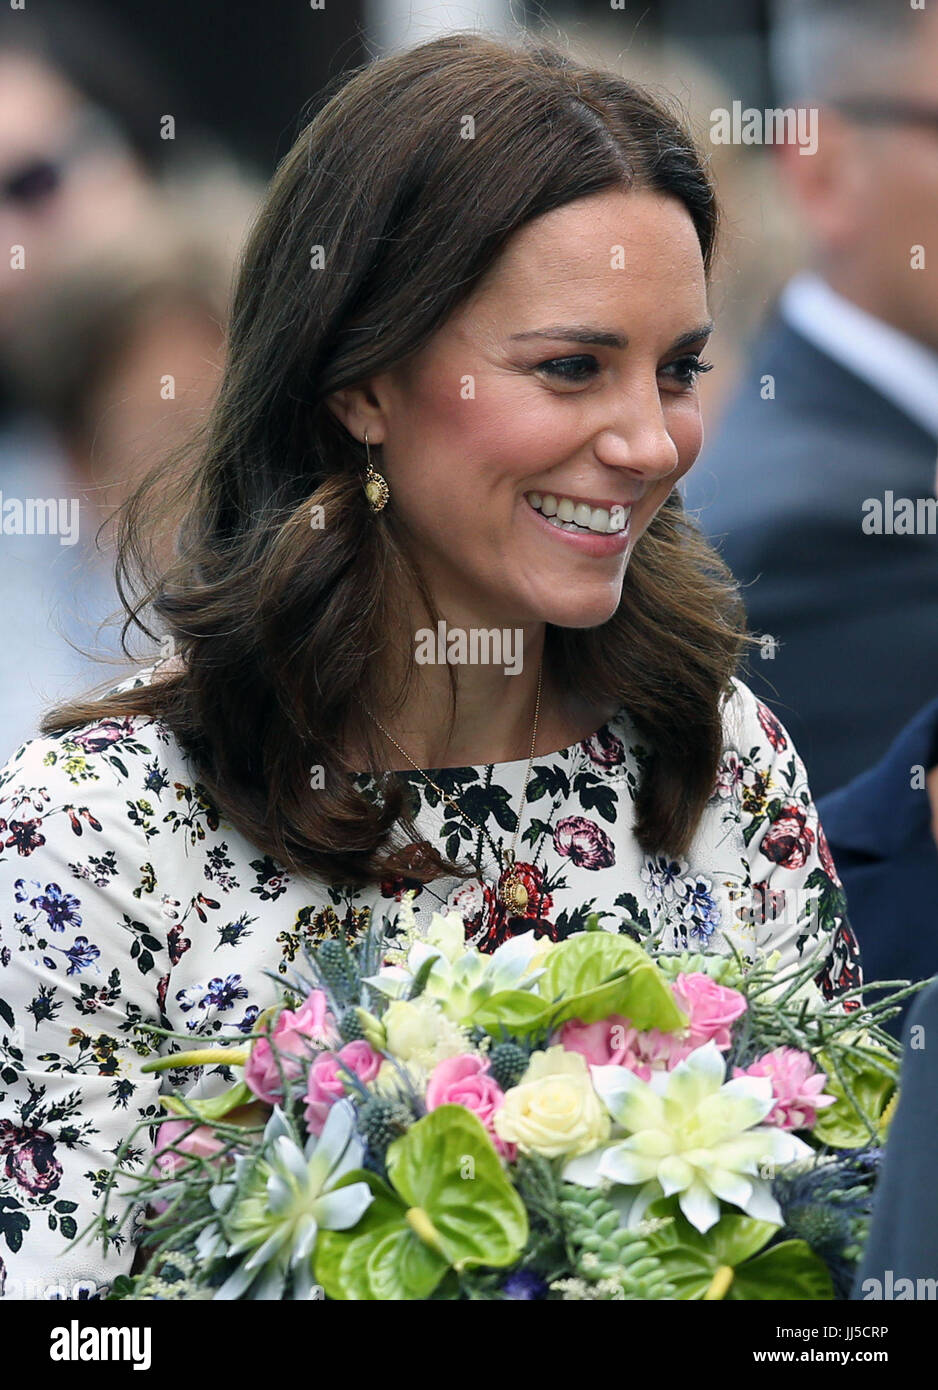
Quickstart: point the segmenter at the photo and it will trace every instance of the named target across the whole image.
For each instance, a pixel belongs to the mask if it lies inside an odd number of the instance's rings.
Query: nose
[[[608,466],[630,470],[645,478],[649,488],[677,470],[679,463],[678,449],[668,430],[656,385],[640,402],[631,396],[622,417],[602,431],[597,438],[594,446],[597,459]]]

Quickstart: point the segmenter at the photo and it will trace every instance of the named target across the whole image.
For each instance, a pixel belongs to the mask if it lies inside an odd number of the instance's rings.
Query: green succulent
[[[341,1101],[331,1107],[320,1137],[311,1136],[302,1149],[283,1111],[276,1107],[265,1129],[261,1155],[238,1155],[231,1180],[215,1186],[209,1195],[219,1219],[201,1234],[196,1249],[203,1260],[237,1261],[213,1297],[226,1301],[242,1298],[274,1300],[282,1298],[290,1282],[294,1300],[316,1296],[312,1259],[321,1232],[345,1230],[356,1225],[374,1199],[366,1182],[342,1183],[347,1174],[359,1167],[363,1154],[362,1142],[354,1132],[354,1110],[349,1102]]]

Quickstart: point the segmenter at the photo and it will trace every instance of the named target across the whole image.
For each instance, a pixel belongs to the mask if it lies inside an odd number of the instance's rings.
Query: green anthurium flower
[[[202,1233],[200,1255],[237,1259],[239,1264],[215,1293],[215,1299],[279,1299],[292,1276],[294,1298],[308,1298],[313,1290],[312,1257],[320,1230],[344,1230],[356,1225],[374,1198],[365,1181],[338,1186],[346,1175],[360,1166],[364,1147],[354,1131],[354,1109],[348,1101],[339,1101],[331,1108],[320,1137],[313,1135],[301,1149],[281,1109],[276,1108],[265,1130],[261,1155],[237,1156],[231,1180],[214,1188],[210,1198],[218,1214],[217,1227]]]
[[[514,1263],[524,1249],[528,1234],[527,1213],[479,1119],[465,1107],[445,1103],[415,1123],[386,1153],[390,1186],[375,1174],[365,1171],[347,1176],[348,1183],[366,1182],[375,1200],[356,1227],[324,1233],[315,1253],[316,1277],[330,1298],[344,1300],[422,1300],[431,1297],[451,1270],[457,1273],[480,1266],[503,1268]]]
[[[726,1081],[726,1062],[714,1041],[695,1050],[670,1072],[656,1072],[648,1083],[621,1066],[591,1066],[592,1083],[617,1124],[628,1134],[626,1138],[569,1161],[562,1174],[567,1181],[593,1187],[604,1180],[640,1189],[628,1208],[627,1225],[636,1225],[653,1199],[678,1193],[680,1209],[693,1227],[704,1233],[720,1219],[720,1200],[733,1204],[753,1218],[782,1225],[782,1215],[763,1171],[811,1154],[810,1147],[789,1132],[760,1124],[774,1103],[770,1079],[746,1076]]]
[[[830,1275],[822,1259],[802,1240],[787,1240],[768,1245],[777,1236],[778,1226],[728,1212],[703,1235],[679,1214],[673,1222],[662,1221],[646,1238],[675,1289],[678,1300],[830,1300],[835,1297]],[[664,1215],[670,1203],[662,1199],[651,1206],[649,1215]]]

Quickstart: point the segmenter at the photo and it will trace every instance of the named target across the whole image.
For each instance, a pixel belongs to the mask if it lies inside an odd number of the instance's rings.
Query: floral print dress
[[[532,929],[556,941],[583,929],[591,912],[608,931],[651,932],[676,949],[780,953],[780,970],[822,951],[816,982],[827,998],[860,983],[859,953],[845,913],[845,900],[797,753],[780,722],[739,679],[724,709],[725,747],[716,783],[686,860],[648,856],[634,840],[634,800],[647,752],[625,708],[583,742],[534,758],[516,855],[529,895],[524,915],[511,916],[497,900],[499,870],[488,844],[415,773],[406,775],[423,835],[453,858],[476,863],[476,877],[421,885],[402,877],[347,891],[289,873],[245,839],[214,807],[169,729],[148,717],[113,718],[24,744],[0,771],[0,1284],[7,1298],[90,1297],[132,1266],[135,1236],[128,1221],[107,1242],[68,1244],[93,1216],[118,1147],[143,1120],[125,1161],[139,1166],[149,1154],[160,1091],[181,1085],[209,1094],[231,1080],[221,1066],[199,1081],[193,1068],[146,1075],[139,1070],[148,1057],[250,1032],[261,1010],[278,1001],[275,978],[302,964],[302,948],[344,929],[355,938],[376,912],[394,920],[404,892],[413,887],[417,921],[454,909],[462,915],[468,940],[489,951],[513,933]],[[503,849],[511,847],[527,758],[513,762],[428,772]],[[136,1030],[142,1022],[183,1034],[186,1043]],[[148,682],[156,668],[148,666],[118,687]],[[355,783],[365,795],[377,795],[373,780],[362,775]]]

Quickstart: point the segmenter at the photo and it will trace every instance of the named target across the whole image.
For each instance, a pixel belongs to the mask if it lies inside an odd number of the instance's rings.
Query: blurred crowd
[[[0,12],[0,309],[0,743],[4,758],[33,733],[44,706],[65,695],[118,680],[130,664],[121,652],[112,517],[136,482],[203,419],[218,383],[235,258],[264,186],[209,140],[163,140],[175,131],[163,121],[160,80],[127,44],[126,37],[80,7],[61,4],[50,10]]]

